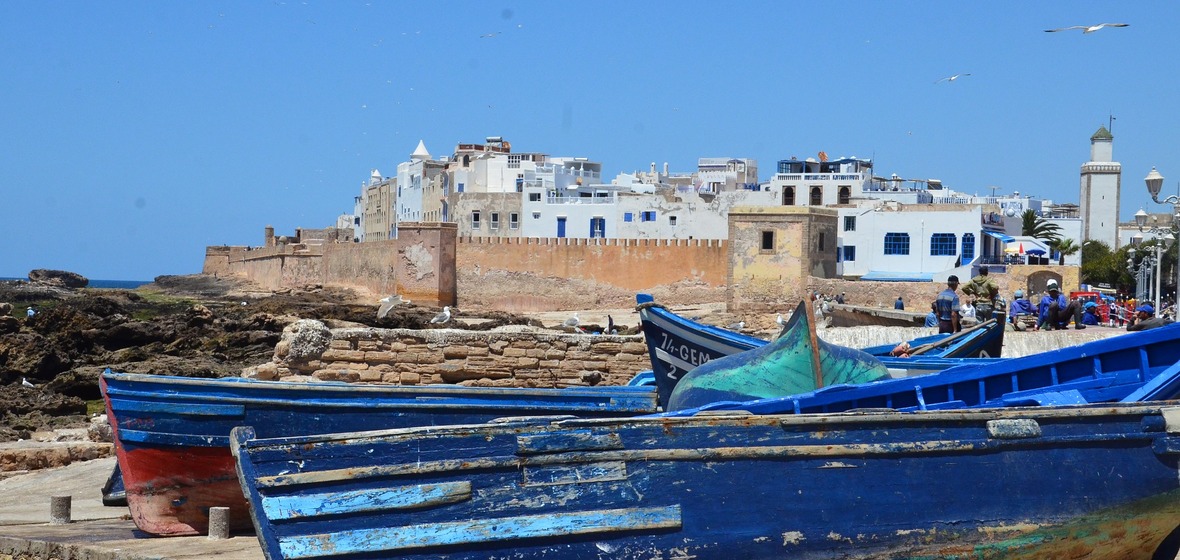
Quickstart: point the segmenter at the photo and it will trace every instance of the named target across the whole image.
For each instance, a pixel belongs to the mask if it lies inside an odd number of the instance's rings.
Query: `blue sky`
[[[675,2],[379,2],[268,0],[260,2],[0,2],[0,209],[0,276],[22,277],[33,268],[66,269],[94,279],[141,279],[199,272],[206,245],[260,245],[266,224],[280,234],[332,225],[351,205],[373,167],[391,176],[422,139],[434,156],[449,154],[456,145],[501,135],[518,150],[602,161],[606,177],[668,162],[672,171],[692,171],[698,157],[752,157],[768,180],[778,159],[826,154],[874,158],[877,174],[939,179],[956,190],[981,193],[1018,191],[1061,202],[1078,202],[1079,168],[1089,157],[1089,137],[1114,114],[1114,158],[1123,164],[1122,218],[1127,219],[1141,206],[1154,211],[1142,180],[1154,165],[1166,176],[1165,194],[1180,186],[1180,125],[1177,107],[1180,2]],[[1044,28],[1123,21],[1131,27],[1045,34]],[[960,72],[972,74],[952,83],[935,81]]]

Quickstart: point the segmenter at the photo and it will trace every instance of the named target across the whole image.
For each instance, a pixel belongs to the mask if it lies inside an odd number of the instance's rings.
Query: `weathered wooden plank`
[[[526,487],[531,486],[571,484],[594,483],[627,480],[626,462],[612,461],[564,466],[528,467],[524,469],[522,485]]]
[[[175,446],[218,447],[229,447],[229,436],[223,436],[166,433],[120,428],[119,437],[122,441],[131,443],[160,444]]]
[[[679,528],[681,524],[681,513],[678,505],[664,507],[619,509],[507,517],[337,532],[284,538],[280,539],[279,546],[284,558],[293,559],[343,555],[364,552],[389,552],[428,547],[525,540],[537,538],[616,532],[620,531],[639,532],[660,529]]]
[[[576,451],[583,451],[621,449],[623,445],[618,435],[613,433],[608,434],[594,433],[587,430],[578,430],[558,433],[546,433],[535,435],[528,435],[518,438],[518,452],[522,455]]]
[[[237,418],[244,416],[245,407],[241,405],[213,404],[186,402],[147,401],[127,399],[112,398],[111,406],[116,410],[136,413],[159,414],[172,414],[188,416],[215,416]]]
[[[401,510],[423,508],[460,502],[471,499],[471,484],[467,481],[384,488],[375,488],[356,491],[307,494],[280,496],[262,496],[262,504],[267,516],[274,521],[284,521],[311,517],[390,510]]]

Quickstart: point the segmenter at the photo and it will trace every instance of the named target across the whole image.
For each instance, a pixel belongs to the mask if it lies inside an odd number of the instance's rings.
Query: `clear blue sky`
[[[1078,202],[1079,168],[1089,157],[1089,137],[1114,114],[1114,158],[1123,164],[1122,218],[1151,205],[1142,180],[1154,164],[1167,178],[1164,192],[1175,193],[1180,175],[1178,77],[1180,2],[633,2],[379,2],[268,0],[259,2],[0,2],[0,236],[0,276],[22,277],[33,268],[66,269],[94,279],[141,279],[199,272],[205,245],[259,245],[268,223],[280,234],[332,225],[351,205],[373,167],[391,176],[422,138],[434,156],[449,154],[455,145],[503,135],[518,150],[600,160],[606,178],[668,161],[673,171],[691,171],[698,157],[757,158],[765,181],[779,159],[816,155],[872,157],[878,174],[940,179],[953,189],[980,193],[1020,191],[1059,202]],[[1046,34],[1044,28],[1123,21],[1131,27]],[[960,72],[972,74],[952,83],[935,81]]]

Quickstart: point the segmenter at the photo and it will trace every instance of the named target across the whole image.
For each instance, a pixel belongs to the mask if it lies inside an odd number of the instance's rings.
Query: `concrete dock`
[[[137,530],[125,507],[107,507],[102,504],[101,489],[114,467],[114,457],[74,463],[63,467],[32,471],[0,480],[0,560],[10,558],[26,558],[72,560],[150,560],[218,557],[229,560],[263,560],[264,556],[255,535],[232,535],[229,539],[217,540],[203,536],[163,538],[150,536]],[[51,496],[71,496],[70,524],[51,524]]]

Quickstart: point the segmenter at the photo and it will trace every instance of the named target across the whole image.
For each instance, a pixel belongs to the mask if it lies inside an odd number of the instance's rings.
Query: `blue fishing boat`
[[[235,428],[231,443],[259,537],[268,560],[316,558],[580,559],[985,558],[1173,559],[1180,526],[1180,407],[1155,402],[911,412],[871,411],[802,415],[759,415],[713,412],[687,417],[545,420],[257,440],[254,428]]]
[[[118,467],[131,517],[140,529],[150,534],[167,536],[201,534],[207,530],[209,506],[230,506],[232,530],[249,530],[252,525],[237,481],[228,442],[231,428],[248,424],[270,437],[406,427],[472,423],[513,416],[572,415],[583,417],[628,416],[657,412],[656,392],[653,386],[620,386],[555,389],[477,388],[449,385],[405,386],[366,385],[335,382],[305,383],[251,380],[238,378],[208,379],[107,372],[101,376],[100,384],[113,430]]]
[[[768,341],[722,328],[704,324],[680,316],[657,304],[649,294],[637,294],[638,310],[661,402],[666,403],[673,388],[685,374],[703,363],[765,346]],[[983,363],[999,360],[1004,334],[1004,321],[993,319],[953,335],[943,334],[921,337],[907,342],[910,350],[905,357],[890,355],[896,345],[872,346],[861,350],[878,358],[895,377],[937,372],[964,363],[964,359],[979,360]]]
[[[799,394],[739,402],[715,401],[703,405],[697,400],[677,398],[677,393],[686,389],[682,386],[675,387],[668,408],[668,414],[692,415],[702,411],[740,410],[758,414],[826,413],[868,408],[882,408],[904,411],[961,408],[1116,402],[1127,397],[1180,363],[1180,323],[1022,357],[1003,359],[992,363],[960,365],[933,374],[884,380],[862,385],[834,385]],[[1157,390],[1154,398],[1168,394],[1169,385]],[[742,354],[727,358],[741,364]],[[684,401],[689,406],[677,406]]]

